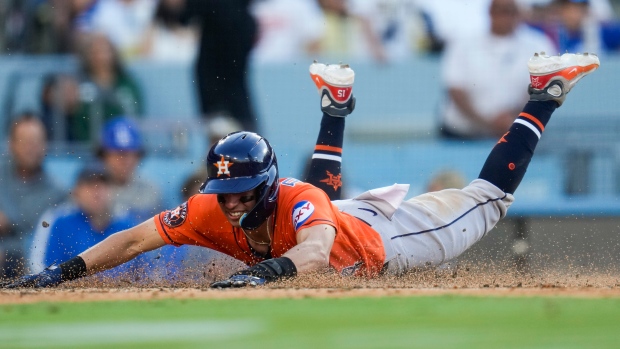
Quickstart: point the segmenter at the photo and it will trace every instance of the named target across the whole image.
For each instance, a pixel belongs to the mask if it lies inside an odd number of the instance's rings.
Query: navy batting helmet
[[[232,133],[223,138],[211,147],[207,157],[207,178],[199,192],[207,194],[229,194],[245,192],[257,188],[257,204],[239,220],[241,227],[248,230],[256,229],[272,214],[275,208],[279,190],[279,183],[277,161],[275,153],[267,140],[257,133],[241,131]]]

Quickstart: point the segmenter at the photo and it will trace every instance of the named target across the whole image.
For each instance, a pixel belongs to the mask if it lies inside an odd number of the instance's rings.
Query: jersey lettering
[[[289,186],[290,187],[294,187],[296,183],[301,182],[300,180],[293,178],[287,178],[281,182],[281,185]]]
[[[293,209],[293,222],[296,231],[308,220],[314,211],[314,207],[312,203],[308,201],[301,201],[296,204]]]

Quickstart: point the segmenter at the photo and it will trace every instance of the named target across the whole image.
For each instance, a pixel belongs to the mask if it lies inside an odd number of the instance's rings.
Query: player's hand
[[[237,288],[251,286],[257,286],[264,285],[267,281],[263,278],[255,276],[241,274],[237,274],[232,276],[227,279],[215,282],[210,285],[211,288]]]
[[[23,276],[15,280],[3,283],[0,287],[5,289],[24,288],[43,288],[56,286],[63,282],[62,277],[62,269],[56,265],[52,265],[41,272],[37,274],[31,274]]]
[[[235,287],[258,286],[263,285],[268,282],[272,282],[282,278],[291,277],[296,276],[296,268],[293,262],[287,257],[283,257],[268,259],[261,262],[247,269],[237,272],[227,279],[210,284],[212,288],[230,288]]]

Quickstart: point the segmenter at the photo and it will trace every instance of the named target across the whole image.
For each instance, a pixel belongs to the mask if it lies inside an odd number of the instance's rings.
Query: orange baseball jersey
[[[297,244],[296,233],[302,229],[321,224],[327,224],[336,228],[336,237],[330,255],[330,266],[344,275],[356,274],[370,277],[375,276],[381,271],[385,258],[385,253],[382,240],[379,234],[363,221],[339,210],[322,190],[310,184],[291,178],[281,179],[277,205],[275,211],[275,227],[272,233],[271,258],[280,257]],[[242,230],[231,225],[222,213],[215,194],[197,194],[175,209],[162,212],[154,217],[155,222],[159,233],[166,243],[178,246],[188,244],[206,247],[229,255],[251,266],[264,260],[251,249]]]

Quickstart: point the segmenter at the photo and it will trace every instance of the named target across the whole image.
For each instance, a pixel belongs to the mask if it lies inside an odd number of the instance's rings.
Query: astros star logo
[[[531,76],[531,83],[534,88],[536,88],[540,87],[541,83],[539,80],[539,77],[537,77]]]
[[[335,176],[331,173],[328,171],[326,171],[328,178],[319,181],[333,187],[335,191],[339,189],[338,188],[342,186],[341,173],[336,176]]]
[[[230,175],[229,167],[233,165],[233,163],[224,159],[224,157],[222,154],[221,159],[221,160],[213,164],[215,166],[218,168],[217,177],[218,177],[222,174]]]
[[[504,143],[505,141],[505,143],[509,142],[504,138],[511,132],[509,131],[505,133],[500,139],[497,143],[497,144]]]

